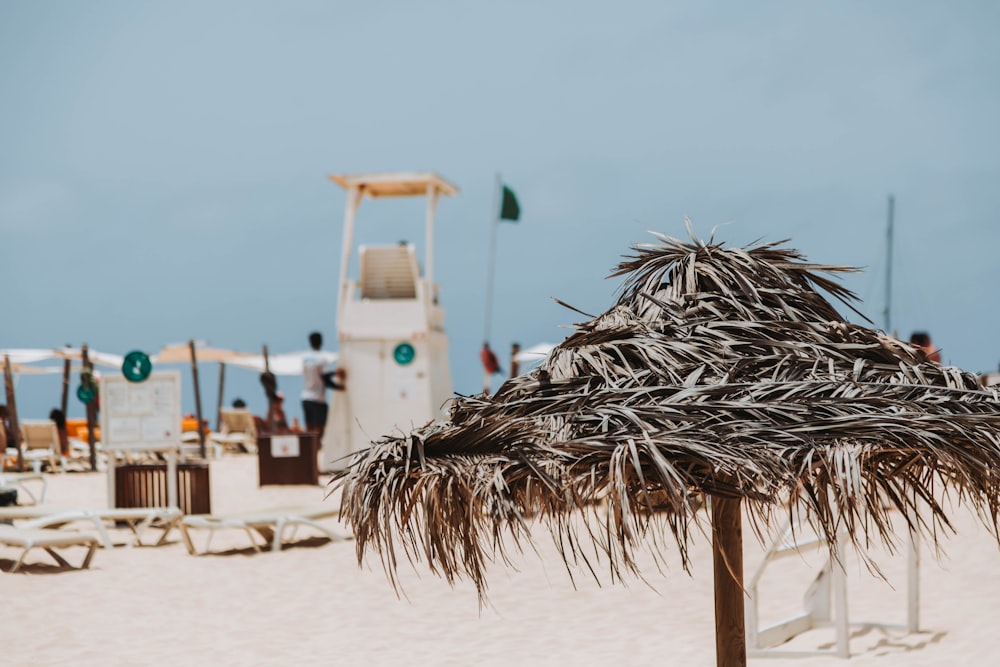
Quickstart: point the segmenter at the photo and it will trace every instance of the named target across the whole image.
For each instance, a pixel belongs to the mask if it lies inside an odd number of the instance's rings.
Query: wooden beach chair
[[[84,569],[89,568],[94,552],[100,544],[99,539],[92,535],[48,528],[24,528],[0,524],[0,545],[4,545],[21,550],[17,560],[8,572],[14,573],[21,567],[29,551],[35,548],[43,548],[62,567],[73,567],[54,549],[63,549],[75,546],[82,546],[87,548],[87,552],[83,561],[78,569]]]
[[[214,515],[189,515],[182,518],[178,525],[189,554],[200,555],[208,552],[212,538],[216,530],[225,529],[236,529],[245,531],[249,538],[254,551],[259,553],[262,547],[270,546],[271,551],[279,551],[286,540],[285,530],[291,527],[292,535],[299,526],[308,526],[335,542],[352,538],[348,535],[330,529],[317,521],[339,516],[339,507],[331,504],[319,504],[306,506],[272,508],[238,513]],[[190,534],[192,530],[209,530],[204,550],[197,551]],[[263,545],[259,544],[256,536],[263,538]]]
[[[221,409],[221,423],[220,430],[209,435],[207,440],[221,446],[226,449],[234,449],[239,452],[255,453],[257,449],[257,432],[253,414],[246,408]]]
[[[57,469],[64,470],[58,428],[53,420],[23,420],[20,425],[23,447],[23,458],[26,463],[31,463],[36,473],[40,472],[43,462],[51,470]]]

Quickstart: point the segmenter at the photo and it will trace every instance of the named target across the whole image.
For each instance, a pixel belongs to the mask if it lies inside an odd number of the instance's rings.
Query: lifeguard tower
[[[338,366],[346,371],[347,391],[334,393],[322,444],[321,469],[334,470],[345,466],[343,457],[361,449],[380,436],[404,430],[446,416],[447,402],[452,396],[447,337],[444,326],[444,311],[439,302],[439,286],[434,283],[433,224],[440,195],[457,195],[457,188],[434,173],[386,173],[329,177],[347,191],[338,292],[337,330],[339,345]],[[361,245],[357,248],[357,279],[348,278],[352,255],[357,211],[364,198],[415,197],[426,197],[423,274],[413,244]]]

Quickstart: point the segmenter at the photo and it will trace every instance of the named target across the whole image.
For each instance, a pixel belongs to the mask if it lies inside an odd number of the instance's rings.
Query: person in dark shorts
[[[319,332],[312,332],[309,336],[311,351],[303,360],[303,370],[304,386],[301,396],[306,431],[317,433],[318,439],[322,439],[328,415],[328,405],[326,401],[326,389],[345,390],[344,379],[345,374],[343,369],[327,372],[325,358],[319,353],[322,347],[323,339]]]

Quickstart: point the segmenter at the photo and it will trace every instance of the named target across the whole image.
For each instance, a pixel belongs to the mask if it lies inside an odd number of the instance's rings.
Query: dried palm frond
[[[974,506],[996,535],[1000,495],[1000,397],[970,373],[929,362],[921,351],[872,329],[846,322],[820,290],[850,307],[856,297],[830,276],[850,268],[810,264],[796,251],[773,244],[734,249],[716,243],[684,242],[658,234],[656,243],[637,246],[612,275],[626,277],[616,303],[604,313],[580,325],[531,374],[509,379],[493,396],[456,397],[448,423],[429,423],[405,435],[386,436],[356,456],[334,483],[342,487],[342,514],[355,530],[359,562],[370,547],[379,552],[394,583],[400,545],[409,560],[422,560],[450,581],[467,575],[485,594],[485,564],[530,541],[529,518],[547,522],[567,563],[594,570],[593,550],[607,560],[612,578],[637,572],[635,549],[645,541],[660,555],[669,534],[687,569],[687,549],[701,494],[742,499],[759,524],[767,524],[775,512],[798,511],[834,548],[843,529],[856,541],[880,539],[892,547],[891,511],[901,511],[912,529],[933,537],[949,525],[939,492],[948,487]],[[579,509],[588,517],[584,536],[571,515]],[[606,502],[607,514],[592,511],[597,500]]]

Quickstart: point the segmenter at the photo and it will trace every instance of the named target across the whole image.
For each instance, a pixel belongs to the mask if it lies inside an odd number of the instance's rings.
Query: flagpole
[[[493,202],[493,217],[491,223],[491,236],[489,256],[484,335],[484,342],[489,342],[491,335],[492,306],[493,300],[497,230],[500,213],[500,197],[502,185],[501,173],[497,172]]]
[[[892,329],[891,312],[892,290],[892,276],[894,221],[894,197],[891,193],[888,198],[887,231],[887,263],[885,287],[885,304],[883,313],[885,320],[885,334],[892,336],[896,336]]]

